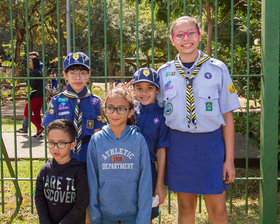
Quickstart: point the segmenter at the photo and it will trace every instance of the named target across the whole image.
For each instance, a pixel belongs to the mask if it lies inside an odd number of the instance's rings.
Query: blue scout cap
[[[87,55],[82,52],[76,52],[72,53],[69,53],[64,60],[64,72],[69,66],[76,65],[82,65],[86,67],[88,69],[90,69],[89,64],[89,59]]]
[[[133,85],[139,82],[146,81],[144,82],[149,82],[153,84],[157,87],[159,88],[159,78],[157,73],[154,69],[145,67],[146,68],[141,68],[134,73],[133,77],[133,81],[132,83]]]

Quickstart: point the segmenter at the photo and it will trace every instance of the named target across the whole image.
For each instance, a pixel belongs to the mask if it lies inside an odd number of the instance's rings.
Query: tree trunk
[[[213,31],[213,23],[211,15],[211,7],[209,2],[207,2],[204,7],[206,12],[207,24],[208,28],[207,43],[207,54],[210,55],[211,55],[211,46]]]
[[[21,59],[20,54],[20,48],[24,38],[25,32],[24,30],[16,30],[17,37],[15,51],[15,56],[14,60],[15,66],[15,77],[20,77],[20,63]]]

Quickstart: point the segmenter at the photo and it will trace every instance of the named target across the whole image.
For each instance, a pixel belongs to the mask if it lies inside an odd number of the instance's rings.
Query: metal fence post
[[[263,76],[261,80],[262,87],[261,90],[261,135],[260,144],[261,148],[260,169],[262,177],[263,178],[260,185],[260,223],[267,224],[267,223],[272,224],[277,222],[277,194],[278,148],[278,121],[279,89],[279,2],[274,0],[262,0],[262,28],[261,32],[262,46],[262,70]]]

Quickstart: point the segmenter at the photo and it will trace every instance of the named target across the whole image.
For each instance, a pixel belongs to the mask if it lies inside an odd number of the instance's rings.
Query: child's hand
[[[133,78],[130,82],[126,83],[118,83],[116,87],[129,88],[131,85],[133,81]]]
[[[223,179],[224,183],[229,184],[229,183],[233,183],[235,178],[235,167],[233,162],[229,162],[225,161],[223,165]]]
[[[167,195],[167,189],[163,186],[165,185],[156,185],[155,191],[154,195],[158,195],[159,197],[159,205],[163,204],[165,199]]]

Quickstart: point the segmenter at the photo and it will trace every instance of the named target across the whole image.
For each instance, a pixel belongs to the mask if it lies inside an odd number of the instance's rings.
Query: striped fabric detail
[[[187,76],[187,75],[181,66],[178,59],[178,54],[175,58],[174,63],[179,72],[186,80],[186,85],[187,83],[186,90],[186,101],[187,115],[186,115],[188,122],[188,126],[190,129],[190,123],[192,122],[195,126],[196,129],[197,127],[197,122],[195,108],[195,104],[194,100],[192,84],[194,79],[198,73],[203,63],[210,59],[210,58],[211,57],[206,54],[202,54],[199,60],[190,77]]]
[[[75,148],[74,150],[73,148],[73,153],[79,153],[81,149],[82,143],[82,112],[80,111],[80,107],[81,99],[84,98],[88,97],[92,94],[91,93],[88,89],[88,91],[82,98],[78,98],[80,97],[75,93],[67,90],[63,92],[64,95],[71,98],[76,98],[76,104],[74,114],[74,119],[73,123],[75,127],[76,131],[75,140],[77,144]]]

